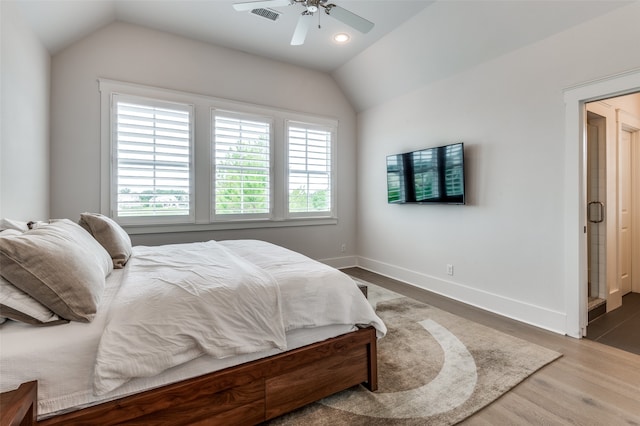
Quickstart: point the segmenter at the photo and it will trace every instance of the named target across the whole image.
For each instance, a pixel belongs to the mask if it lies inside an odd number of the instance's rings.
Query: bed
[[[100,270],[105,276],[99,295],[94,308],[79,309],[72,300],[60,309],[60,300],[46,301],[54,310],[31,321],[6,320],[0,329],[0,389],[3,393],[2,425],[9,423],[8,413],[28,424],[257,424],[359,383],[374,391],[377,387],[376,342],[387,330],[349,276],[305,256],[265,242],[250,240],[221,241],[132,248],[116,223],[97,214],[85,214],[81,219],[86,231],[69,220],[57,221],[34,230],[0,236],[1,276],[12,285],[25,279],[15,272],[15,252],[7,241],[64,230],[81,239],[82,252],[98,263],[90,271]],[[69,259],[68,246],[53,263],[58,274],[63,259],[74,268],[81,268]],[[42,282],[35,291],[21,282],[20,289],[30,296],[41,297]],[[103,254],[85,238],[88,234],[107,254],[111,265],[106,265]],[[108,228],[111,241],[104,241],[96,223]],[[38,247],[47,249],[47,244],[39,242]],[[69,316],[75,319],[62,325]]]

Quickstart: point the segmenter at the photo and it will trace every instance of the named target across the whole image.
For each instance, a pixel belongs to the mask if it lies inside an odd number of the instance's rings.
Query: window
[[[101,107],[101,178],[100,211],[118,221],[131,234],[218,230],[337,224],[336,209],[335,150],[338,121],[333,119],[190,93],[109,80],[99,79]]]
[[[214,216],[237,217],[269,217],[271,212],[271,119],[252,117],[226,112],[213,111],[214,172],[214,205],[213,210]]]
[[[332,213],[332,161],[331,150],[333,134],[333,129],[327,127],[297,122],[288,122],[287,130],[288,146],[288,214],[292,216],[327,214]]]
[[[136,223],[137,218],[145,218],[146,222],[163,223],[179,221],[189,221],[193,215],[192,208],[191,172],[192,168],[191,154],[192,150],[192,110],[191,106],[115,94],[113,98],[114,126],[114,144],[113,175],[115,194],[112,198],[114,215],[123,223]]]

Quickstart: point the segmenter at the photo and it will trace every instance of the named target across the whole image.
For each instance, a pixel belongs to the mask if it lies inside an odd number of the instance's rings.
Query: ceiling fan
[[[298,4],[304,7],[304,10],[299,18],[291,41],[291,45],[300,45],[304,44],[305,39],[312,22],[314,14],[323,8],[326,14],[363,33],[367,33],[374,27],[373,23],[343,8],[332,3],[327,4],[328,0],[260,0],[247,2],[235,3],[233,6],[236,11],[249,11],[258,8],[275,7],[288,6]]]

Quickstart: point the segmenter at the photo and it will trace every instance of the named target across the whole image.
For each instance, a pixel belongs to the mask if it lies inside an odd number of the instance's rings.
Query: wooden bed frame
[[[377,390],[377,350],[375,328],[367,327],[353,332],[286,352],[162,387],[36,422],[37,408],[37,382],[25,383],[16,390],[2,394],[2,415],[0,426],[17,425],[112,425],[124,423],[131,425],[205,425],[230,424],[252,425],[268,420],[345,389],[362,383],[371,391]]]

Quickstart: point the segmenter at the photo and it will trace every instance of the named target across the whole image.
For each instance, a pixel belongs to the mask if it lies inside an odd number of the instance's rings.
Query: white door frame
[[[565,197],[564,234],[565,296],[566,334],[573,337],[580,338],[586,334],[587,318],[587,288],[585,282],[587,272],[586,235],[584,231],[586,224],[586,171],[584,166],[585,156],[585,103],[640,91],[640,68],[628,72],[572,87],[565,90],[564,96],[565,104],[565,172],[564,193]]]

